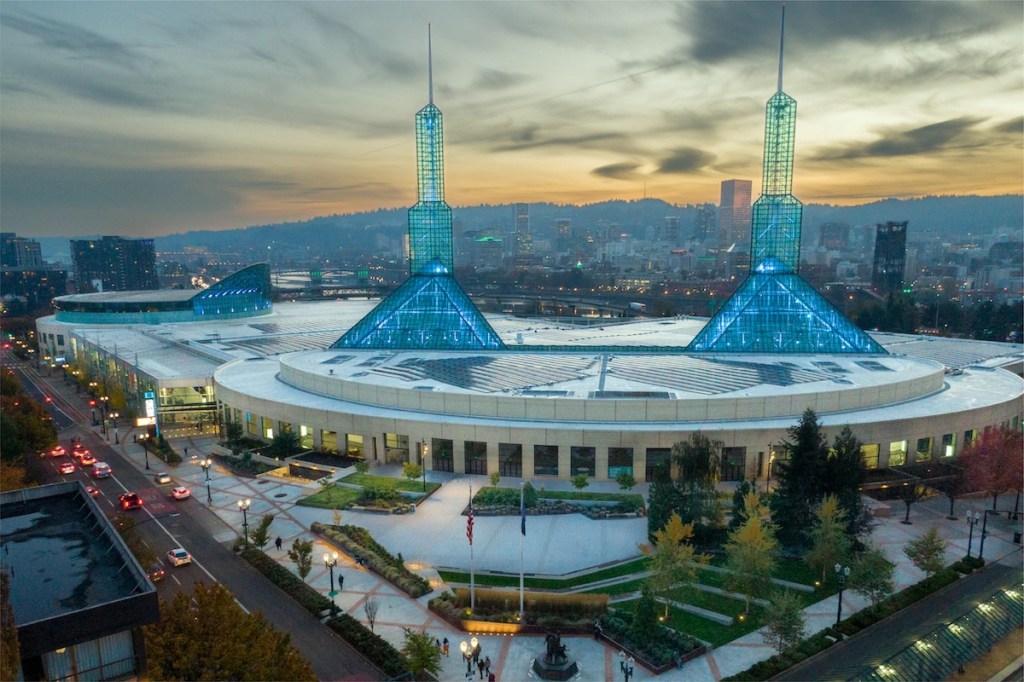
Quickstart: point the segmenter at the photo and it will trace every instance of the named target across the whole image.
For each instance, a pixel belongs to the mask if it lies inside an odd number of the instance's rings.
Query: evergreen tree
[[[261,549],[263,549],[269,540],[269,529],[276,515],[271,513],[263,516],[258,524],[254,526],[250,536],[253,544]]]
[[[648,534],[652,539],[655,533],[665,527],[671,515],[676,510],[678,495],[676,488],[671,479],[667,466],[660,466],[655,468],[649,491],[648,502]]]
[[[733,530],[741,525],[746,521],[745,504],[745,500],[746,496],[753,492],[756,492],[752,481],[742,480],[734,491],[732,501],[733,505],[732,510],[732,516],[729,525],[729,529]]]
[[[871,518],[862,502],[860,491],[866,477],[867,471],[861,450],[862,444],[854,435],[848,425],[844,425],[840,432],[834,439],[832,449],[824,463],[821,493],[836,496],[839,507],[845,514],[846,530],[852,538],[860,536],[870,528]]]
[[[657,604],[651,589],[645,582],[641,588],[641,595],[636,604],[630,629],[630,636],[634,643],[655,641],[658,625],[658,611]]]
[[[274,630],[261,612],[245,613],[227,589],[216,583],[208,588],[202,583],[196,583],[192,592],[178,592],[170,603],[161,601],[159,622],[144,627],[145,644],[150,678],[157,680],[317,680],[312,667],[291,644],[289,635]]]
[[[716,525],[720,520],[720,514],[716,489],[720,474],[722,442],[710,439],[699,431],[692,434],[688,440],[675,443],[672,449],[672,459],[678,469],[678,477],[676,486],[678,491],[678,500],[676,508],[683,522],[706,526]]]
[[[770,500],[773,521],[776,525],[778,539],[784,546],[792,547],[806,546],[807,539],[805,533],[813,524],[813,510],[821,498],[823,489],[823,468],[828,455],[828,445],[815,412],[807,408],[798,424],[788,429],[789,439],[781,444],[785,459],[776,463],[776,477],[778,484]]]

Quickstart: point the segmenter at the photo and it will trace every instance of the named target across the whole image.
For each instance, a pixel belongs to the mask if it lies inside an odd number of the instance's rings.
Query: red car
[[[91,496],[96,496],[100,495],[101,491],[97,488],[93,486],[86,487],[86,492]]]
[[[58,457],[63,456],[67,453],[64,447],[60,445],[55,446],[50,452],[50,457]]]
[[[122,509],[127,510],[141,508],[143,505],[143,500],[137,493],[130,492],[119,495],[119,499]]]
[[[76,468],[74,464],[70,461],[59,463],[58,470],[60,474],[70,474],[74,472]]]

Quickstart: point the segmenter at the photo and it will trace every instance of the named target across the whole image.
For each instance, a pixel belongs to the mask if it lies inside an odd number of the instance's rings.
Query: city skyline
[[[764,105],[775,89],[779,3],[287,3],[22,3],[0,7],[3,104],[0,226],[28,237],[98,234],[155,236],[198,229],[225,229],[382,208],[409,207],[416,199],[414,116],[427,98],[427,22],[434,26],[434,97],[448,119],[446,185],[452,206],[540,201],[575,203],[655,197],[674,203],[717,203],[722,180],[750,178],[759,193]],[[1006,194],[1022,192],[1022,11],[1020,3],[884,3],[800,2],[787,10],[786,90],[800,101],[794,191],[807,203],[860,204],[877,199],[942,194]]]

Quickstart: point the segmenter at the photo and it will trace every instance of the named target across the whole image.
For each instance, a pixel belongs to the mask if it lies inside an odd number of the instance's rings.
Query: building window
[[[313,437],[313,431],[308,425],[299,425],[299,443],[302,448],[307,449],[312,449],[314,444]]]
[[[487,475],[487,442],[465,441],[464,445],[465,459],[465,469],[467,474],[474,474]]]
[[[403,435],[390,433],[384,433],[385,449],[385,463],[390,464],[401,464],[409,461],[409,439],[407,435]]]
[[[534,475],[543,475],[558,476],[558,446],[548,445],[534,445]]]
[[[611,447],[608,450],[608,478],[613,480],[623,473],[633,476],[633,448]]]
[[[655,471],[659,466],[664,466],[667,472],[670,468],[671,456],[671,448],[648,448],[646,451],[646,460],[645,473],[647,481],[652,481],[654,477]]]
[[[247,431],[249,434],[259,436],[259,424],[258,420],[254,419],[251,413],[246,413]]]
[[[431,444],[431,450],[433,454],[432,466],[435,471],[454,472],[453,459],[453,441],[449,439],[441,439],[433,438]]]
[[[722,463],[720,475],[721,480],[726,481],[742,481],[745,477],[745,471],[746,447],[722,447]]]
[[[584,446],[572,446],[570,453],[570,461],[571,475],[586,474],[591,477],[595,476],[596,458],[596,448]]]
[[[888,464],[890,467],[897,466],[902,466],[906,464],[907,452],[907,448],[908,444],[906,440],[901,441],[891,442],[889,448],[889,460]]]
[[[941,455],[943,457],[953,457],[955,454],[955,434],[944,434],[942,438]]]
[[[57,345],[60,346],[64,346],[65,343],[63,334],[58,334],[57,337]]]
[[[869,445],[861,445],[861,451],[862,459],[867,469],[877,469],[879,460],[879,451],[880,449],[878,444],[873,444]]]
[[[977,437],[977,429],[969,429],[964,432],[964,436],[963,443],[964,447],[970,446],[974,442]]]
[[[917,462],[927,461],[931,459],[932,455],[932,437],[927,437],[917,439],[916,451],[915,453]]]
[[[522,444],[499,443],[499,472],[501,476],[518,477],[522,477]]]
[[[338,445],[338,437],[337,432],[329,430],[320,430],[321,444],[321,451],[328,453],[333,453],[337,454],[339,452]]]
[[[261,419],[262,434],[264,438],[273,440],[274,435],[274,422],[271,418],[263,417]]]

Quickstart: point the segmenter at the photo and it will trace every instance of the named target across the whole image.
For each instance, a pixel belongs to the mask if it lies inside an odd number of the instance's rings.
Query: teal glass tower
[[[885,353],[881,346],[853,324],[798,275],[802,218],[802,205],[792,194],[795,140],[796,101],[782,90],[785,10],[783,6],[777,92],[766,102],[765,139],[761,195],[752,208],[751,274],[686,349],[693,352],[800,353]]]
[[[331,348],[350,348],[404,350],[502,350],[505,346],[453,276],[452,213],[444,198],[443,128],[441,111],[433,104],[432,53],[428,28],[428,104],[415,115],[416,132],[418,201],[409,211],[410,276],[405,282],[333,344]]]

